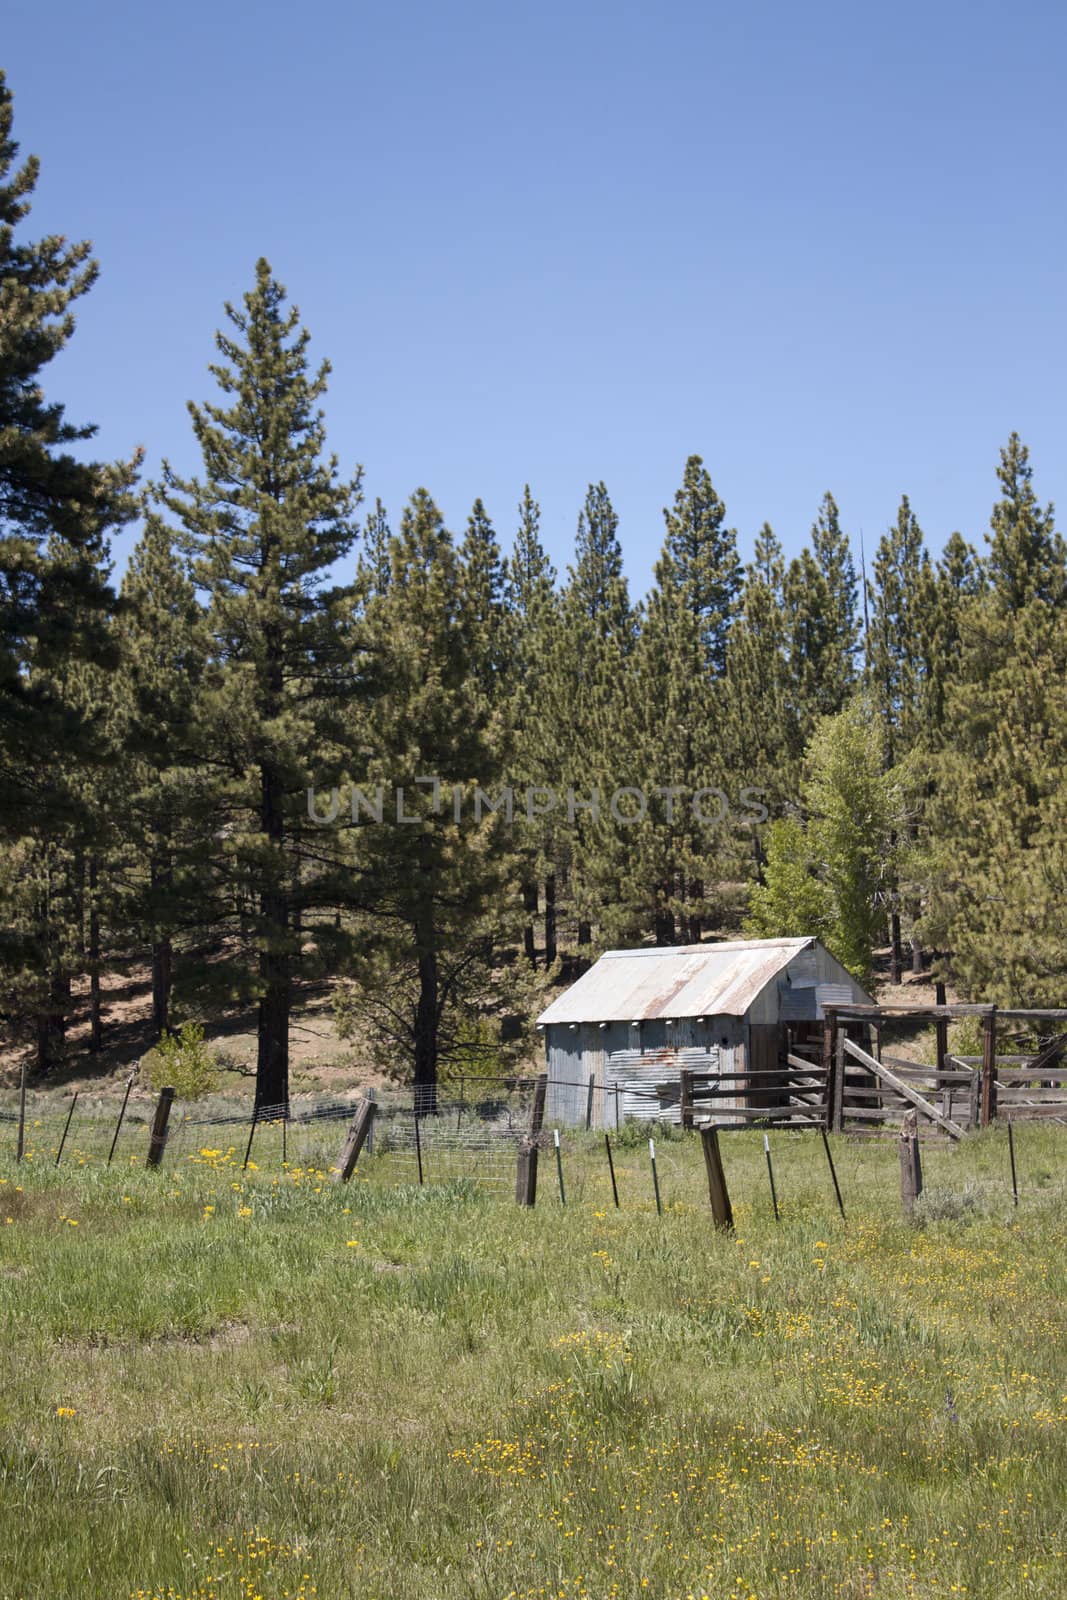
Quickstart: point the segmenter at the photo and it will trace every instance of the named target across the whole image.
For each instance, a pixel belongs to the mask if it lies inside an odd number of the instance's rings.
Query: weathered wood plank
[[[719,1147],[717,1132],[714,1127],[705,1127],[700,1130],[709,1189],[709,1197],[715,1224],[725,1230],[732,1230],[734,1225],[732,1209]]]
[[[166,1086],[161,1088],[151,1127],[149,1147],[146,1162],[148,1167],[158,1167],[162,1161],[167,1139],[169,1118],[175,1095],[174,1087]]]
[[[351,1177],[372,1124],[377,1107],[375,1102],[367,1098],[360,1103],[349,1129],[335,1176],[335,1183],[347,1183]]]
[[[945,1116],[883,1063],[879,1063],[852,1041],[846,1039],[844,1047],[848,1054],[860,1062],[928,1118],[943,1129],[954,1139],[962,1139],[964,1130],[954,1121]]]
[[[917,1113],[914,1108],[905,1113],[901,1130],[899,1147],[902,1203],[905,1216],[909,1219],[913,1217],[916,1202],[922,1191],[923,1185],[917,1126]]]
[[[982,1079],[980,1101],[980,1122],[983,1127],[987,1126],[996,1118],[997,1100],[997,1067],[995,1050],[996,1028],[996,1013],[995,1008],[983,1017],[983,1042]]]

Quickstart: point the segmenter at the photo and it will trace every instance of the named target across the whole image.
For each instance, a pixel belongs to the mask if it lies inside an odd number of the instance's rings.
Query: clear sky
[[[1013,428],[1030,444],[1039,495],[1065,501],[1067,7],[1053,0],[798,4],[772,0],[667,0],[656,5],[440,0],[148,5],[122,0],[6,0],[0,57],[15,97],[16,137],[45,163],[31,226],[93,239],[103,270],[49,386],[74,418],[98,421],[102,452],[194,463],[185,400],[211,394],[206,369],[223,302],[250,287],[256,256],[266,253],[334,369],[327,409],[331,446],[396,516],[408,493],[425,483],[457,532],[479,494],[508,543],[525,480],[543,504],[545,543],[564,566],[587,482],[604,478],[615,502],[632,585],[644,592],[686,455],[703,454],[748,559],[759,523],[770,519],[791,554],[800,547],[825,488],[869,553],[907,491],[934,548],[956,527],[980,542],[994,497],[997,451]]]

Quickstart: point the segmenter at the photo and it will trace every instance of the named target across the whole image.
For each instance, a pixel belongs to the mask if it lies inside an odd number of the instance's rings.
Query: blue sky
[[[103,271],[49,384],[74,418],[98,421],[102,451],[194,464],[185,400],[211,394],[206,368],[224,302],[250,287],[256,256],[267,254],[334,370],[327,407],[331,445],[397,517],[404,498],[425,483],[458,531],[479,494],[508,542],[525,480],[541,501],[548,549],[565,566],[586,483],[604,478],[615,501],[632,586],[643,593],[662,538],[662,515],[691,451],[704,455],[747,559],[759,523],[770,519],[791,554],[803,543],[823,490],[833,489],[848,529],[871,550],[907,491],[934,549],[955,527],[979,541],[988,521],[998,449],[1013,428],[1030,444],[1041,497],[1065,496],[1066,7],[1051,3],[785,4],[778,0],[644,4],[336,3],[142,5],[7,2],[1,61],[16,99],[16,137],[45,163],[31,227],[93,238]]]

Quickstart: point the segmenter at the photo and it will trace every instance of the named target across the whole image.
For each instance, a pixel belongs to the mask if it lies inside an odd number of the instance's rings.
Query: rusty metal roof
[[[561,995],[538,1017],[539,1024],[650,1020],[660,1018],[682,1019],[716,1015],[743,1016],[767,984],[803,950],[816,946],[813,937],[729,942],[679,947],[654,947],[606,952],[593,967]]]

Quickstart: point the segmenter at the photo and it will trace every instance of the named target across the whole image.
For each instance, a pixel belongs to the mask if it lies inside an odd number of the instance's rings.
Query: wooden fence
[[[685,1071],[681,1073],[681,1121],[688,1129],[711,1120],[720,1128],[736,1128],[759,1124],[826,1127],[828,1112],[828,1073],[823,1065],[791,1052],[782,1059],[777,1068],[725,1074]]]
[[[822,1062],[827,1075],[827,1126],[854,1134],[898,1132],[907,1113],[915,1111],[919,1133],[958,1140],[966,1130],[985,1126],[997,1119],[1025,1120],[1040,1117],[1067,1122],[1067,1010],[1000,1009],[990,1006],[940,1004],[933,1006],[857,1006],[827,1009]],[[903,1019],[935,1023],[935,1062],[919,1062],[881,1049],[883,1027]],[[996,1054],[997,1021],[1022,1022],[1046,1042],[1032,1054]],[[961,1017],[976,1018],[981,1022],[983,1051],[980,1056],[952,1055],[947,1048],[948,1023]],[[867,1036],[861,1044],[855,1034]]]

